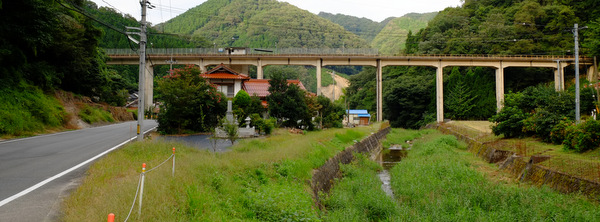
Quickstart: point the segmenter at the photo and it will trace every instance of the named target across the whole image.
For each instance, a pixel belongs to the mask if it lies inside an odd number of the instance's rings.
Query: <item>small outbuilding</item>
[[[343,121],[344,125],[350,126],[363,125],[369,125],[371,116],[368,112],[368,110],[346,110],[346,115]]]

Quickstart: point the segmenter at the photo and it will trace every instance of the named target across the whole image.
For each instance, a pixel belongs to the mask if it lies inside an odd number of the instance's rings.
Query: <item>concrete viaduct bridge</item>
[[[538,67],[549,68],[553,70],[556,90],[564,90],[564,68],[575,63],[573,56],[551,56],[547,55],[539,56],[471,55],[401,55],[393,56],[379,55],[376,50],[368,49],[291,49],[259,50],[251,51],[247,48],[237,48],[224,52],[219,52],[214,49],[188,48],[184,49],[147,49],[148,62],[146,62],[145,103],[152,104],[153,90],[153,66],[160,65],[167,65],[175,63],[197,65],[205,72],[207,66],[216,65],[223,63],[242,73],[248,73],[248,67],[252,65],[257,67],[257,79],[263,79],[263,66],[274,65],[292,65],[315,66],[317,70],[317,95],[321,95],[321,66],[371,66],[377,68],[376,82],[377,94],[377,121],[382,121],[382,68],[386,66],[423,66],[436,68],[436,99],[437,121],[441,123],[444,119],[443,98],[443,68],[456,66],[473,67],[491,67],[496,69],[496,98],[498,111],[502,108],[504,97],[504,68],[513,67]],[[139,57],[137,53],[129,49],[106,49],[107,55],[112,59],[106,63],[112,65],[139,65]],[[586,58],[580,58],[580,66],[587,66],[587,76],[589,80],[593,79],[597,69],[592,59]]]

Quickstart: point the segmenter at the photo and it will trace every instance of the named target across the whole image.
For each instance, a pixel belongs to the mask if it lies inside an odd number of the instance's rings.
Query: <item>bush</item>
[[[534,113],[524,120],[523,121],[523,132],[527,135],[534,135],[540,138],[545,142],[551,142],[552,140],[550,135],[553,128],[556,125],[561,121],[561,117],[555,113],[548,112],[547,109],[537,108]]]
[[[559,123],[553,126],[551,131],[550,134],[550,141],[555,144],[562,144],[565,139],[567,132],[567,128],[575,124],[570,120],[569,120],[565,117],[563,117],[563,119],[559,121]]]
[[[521,136],[523,132],[524,120],[529,117],[529,114],[525,113],[521,110],[515,107],[504,107],[500,112],[490,118],[489,121],[496,123],[492,128],[492,132],[496,135],[504,134],[504,137],[509,138]]]
[[[597,148],[600,144],[600,121],[594,120],[589,120],[578,125],[573,125],[566,128],[566,134],[564,142],[564,148],[567,150],[573,150],[580,153]]]

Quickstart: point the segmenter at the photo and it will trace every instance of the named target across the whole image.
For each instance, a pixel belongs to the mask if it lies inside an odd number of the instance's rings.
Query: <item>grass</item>
[[[0,134],[3,138],[7,138],[33,135],[36,133],[43,132],[48,129],[58,128],[62,127],[67,115],[64,109],[58,100],[51,95],[45,93],[37,87],[28,84],[24,82],[20,82],[17,86],[6,85],[2,84],[3,87],[0,87],[0,117]]]
[[[327,209],[322,219],[326,221],[599,221],[600,215],[598,204],[576,194],[562,194],[545,187],[537,187],[510,180],[492,164],[488,164],[466,151],[466,145],[450,135],[444,135],[434,130],[417,131],[400,129],[392,129],[385,144],[399,144],[407,140],[415,141],[407,157],[391,169],[391,185],[396,199],[389,198],[379,187],[381,183],[378,179],[376,173],[381,167],[359,155],[356,161],[351,164],[342,166],[343,179],[337,181],[330,194],[323,201]]]
[[[417,140],[407,158],[391,169],[392,181],[392,188],[399,203],[399,211],[394,221],[596,221],[600,220],[600,213],[596,210],[599,204],[590,202],[582,196],[561,194],[546,187],[539,188],[525,185],[510,183],[500,183],[488,180],[485,174],[475,169],[483,162],[466,151],[466,145],[458,141],[454,136],[437,133],[426,134],[424,139]]]
[[[335,181],[335,185],[329,195],[324,198],[323,203],[327,210],[326,214],[322,217],[324,221],[385,221],[397,216],[398,204],[381,189],[381,182],[376,173],[383,168],[377,163],[370,160],[364,155],[357,154],[353,163],[341,166],[343,178]]]
[[[278,130],[268,138],[242,140],[232,147],[233,151],[222,153],[214,153],[202,151],[179,144],[147,141],[128,145],[93,164],[82,184],[63,204],[63,221],[104,221],[109,213],[115,213],[117,220],[124,220],[133,201],[141,163],[146,162],[149,168],[156,166],[170,155],[172,145],[177,147],[175,178],[171,177],[170,163],[146,174],[142,217],[137,219],[137,205],[132,216],[135,221],[247,221],[318,220],[318,210],[314,209],[310,188],[311,171],[320,166],[328,159],[351,144],[378,130],[379,124],[368,127],[362,127],[351,129],[334,129],[318,132],[310,132],[305,135],[291,134],[284,130]]]
[[[113,122],[115,121],[111,113],[105,110],[85,104],[83,104],[83,105],[80,109],[79,116],[82,120],[90,124],[96,123],[99,122]]]
[[[543,166],[560,172],[598,182],[600,182],[600,152],[598,149],[586,152],[582,154],[564,150],[562,145],[557,145],[545,143],[536,138],[514,138],[506,139],[502,137],[493,135],[489,133],[485,133],[476,129],[490,122],[481,121],[477,122],[469,121],[453,121],[452,123],[444,124],[444,127],[450,127],[455,131],[462,134],[467,135],[481,142],[490,142],[487,144],[497,149],[512,151],[525,157],[526,162],[531,155],[543,155],[550,156],[551,158],[538,164]]]

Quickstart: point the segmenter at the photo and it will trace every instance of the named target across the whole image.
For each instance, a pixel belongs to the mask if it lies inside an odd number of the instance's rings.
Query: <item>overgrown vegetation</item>
[[[322,201],[327,210],[326,214],[323,218],[324,221],[390,221],[398,215],[398,203],[388,196],[381,188],[381,182],[376,173],[383,168],[377,163],[368,159],[368,155],[355,154],[355,160],[350,164],[340,166],[342,178],[335,181],[335,185],[330,193]]]
[[[0,82],[0,101],[2,101],[0,107],[0,135],[19,136],[25,136],[37,132],[42,132],[44,129],[61,127],[66,121],[67,115],[59,101],[52,95],[46,94],[37,87],[28,84],[24,81],[19,82],[17,86],[13,86],[4,82]]]
[[[201,151],[178,144],[145,142],[130,144],[93,164],[82,184],[63,204],[64,221],[104,220],[109,212],[115,213],[118,220],[123,220],[126,216],[133,200],[140,171],[141,163],[147,163],[148,168],[155,167],[171,154],[171,147],[176,146],[176,166],[175,177],[171,177],[171,169],[168,164],[146,174],[142,215],[138,220],[179,221],[281,221],[285,220],[298,221],[318,221],[318,213],[312,201],[309,184],[305,181],[310,180],[312,170],[319,167],[339,151],[379,129],[379,123],[372,126],[350,129],[337,129],[315,132],[309,132],[305,135],[291,134],[284,130],[279,130],[270,137],[258,139],[242,140],[232,147],[232,151],[223,153],[213,153],[209,151]],[[132,218],[138,218],[135,210]]]
[[[600,219],[600,213],[596,212],[597,203],[593,203],[581,196],[574,194],[567,195],[561,194],[546,187],[540,188],[488,181],[484,175],[476,170],[473,164],[480,161],[467,152],[461,151],[466,146],[456,140],[454,136],[435,134],[427,135],[425,140],[417,140],[406,158],[391,170],[392,178],[392,188],[397,198],[401,203],[397,220],[402,221],[480,221],[518,220],[591,221]]]
[[[90,124],[96,123],[99,122],[113,122],[115,121],[111,113],[105,110],[85,104],[80,109],[79,116],[82,120]]]
[[[597,121],[592,119],[587,119],[585,123],[578,125],[572,124],[575,120],[575,111],[574,113],[575,102],[573,98],[575,97],[574,87],[570,87],[565,91],[557,91],[551,86],[542,84],[534,87],[529,87],[522,92],[506,94],[505,98],[504,107],[500,112],[490,118],[490,121],[496,123],[492,128],[494,134],[499,135],[503,135],[507,138],[515,137],[534,136],[546,142],[553,142],[559,144],[564,144],[566,149],[571,149],[580,152],[596,148],[599,144],[597,141],[600,137],[597,130],[600,130]],[[593,88],[583,88],[581,91],[581,105],[580,110],[584,114],[595,109],[594,92]]]

